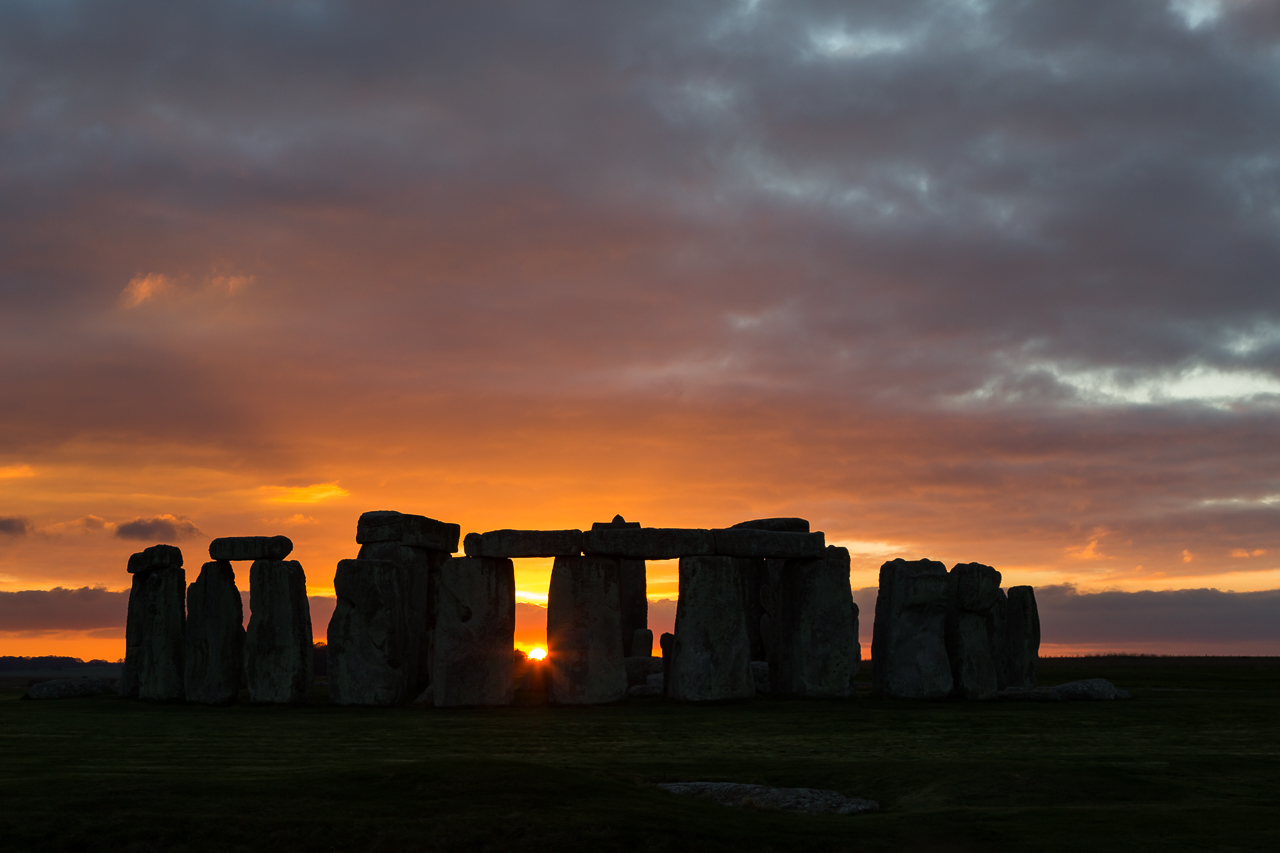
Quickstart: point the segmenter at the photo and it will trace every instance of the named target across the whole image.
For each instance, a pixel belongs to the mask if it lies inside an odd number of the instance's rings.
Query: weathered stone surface
[[[513,698],[513,658],[515,619],[515,595],[514,566],[510,559],[454,557],[444,562],[440,570],[435,626],[434,702],[437,707],[509,705]]]
[[[708,701],[750,697],[755,693],[750,666],[750,646],[743,606],[746,567],[741,560],[730,557],[682,557],[679,569],[679,593],[671,663],[666,682],[668,698],[689,701]]]
[[[641,527],[640,522],[627,522],[620,514],[614,516],[613,520],[609,522],[594,522],[592,526],[592,530],[623,528],[630,528],[637,529]]]
[[[659,638],[659,643],[662,656],[664,681],[664,696],[666,695],[665,686],[670,683],[670,671],[674,642],[674,634],[667,632],[663,632]]]
[[[721,782],[692,782],[688,783],[660,783],[657,787],[675,794],[694,796],[711,800],[725,806],[739,806],[812,815],[847,815],[878,811],[879,805],[875,801],[848,797],[835,791],[803,788],[780,788],[749,784]]]
[[[461,526],[438,521],[424,516],[401,513],[393,511],[372,511],[362,514],[358,522],[356,542],[362,544],[384,541],[397,541],[408,546],[452,553],[457,552]]]
[[[1009,688],[1027,688],[1036,686],[1038,673],[1038,653],[1041,631],[1034,591],[1031,586],[1017,586],[1009,588],[1003,635],[1003,662],[1006,682]]]
[[[122,696],[161,700],[181,699],[183,695],[183,641],[185,617],[185,571],[177,566],[135,573],[130,595],[126,627],[126,658],[117,689]]]
[[[128,572],[135,573],[159,568],[178,567],[183,567],[183,557],[181,551],[178,547],[164,544],[158,544],[149,547],[138,553],[131,555],[128,562]]]
[[[851,683],[860,666],[861,651],[857,631],[857,606],[853,601],[849,578],[850,558],[847,548],[833,547],[826,548],[822,559],[784,561],[770,584],[770,614],[772,631],[768,660],[773,693],[783,695],[830,698],[847,698],[855,694]]]
[[[265,703],[293,703],[306,701],[310,696],[313,680],[313,637],[304,570],[297,561],[257,560],[250,567],[250,600],[251,614],[245,639],[245,673],[251,701]]]
[[[769,664],[765,661],[751,661],[751,671],[754,685],[757,694],[771,694],[772,688]]]
[[[782,532],[744,528],[712,529],[716,555],[745,558],[815,559],[822,557],[826,546],[823,533],[800,533]]]
[[[687,556],[710,555],[714,553],[714,537],[710,530],[674,528],[605,528],[584,533],[583,552],[587,555],[613,556],[626,559],[649,560],[677,559]]]
[[[113,693],[114,686],[109,679],[68,678],[39,682],[30,686],[24,698],[39,700],[75,698]]]
[[[949,585],[946,624],[946,646],[951,668],[954,692],[959,697],[972,700],[988,700],[996,698],[999,688],[998,672],[1000,655],[999,614],[1001,574],[992,567],[976,563],[956,564],[948,576]]]
[[[364,560],[387,560],[401,566],[407,571],[404,626],[406,634],[404,674],[407,680],[407,690],[410,695],[417,695],[431,683],[431,672],[434,661],[433,643],[435,619],[435,600],[440,568],[450,555],[446,552],[402,545],[398,542],[376,542],[362,545],[357,558]]]
[[[808,520],[800,518],[766,518],[741,522],[733,525],[732,528],[736,528],[795,533],[810,533],[810,524]]]
[[[652,685],[648,684],[629,686],[626,692],[627,698],[654,698],[663,696],[663,688],[661,684]]]
[[[1019,701],[1107,701],[1132,698],[1129,692],[1117,688],[1106,679],[1095,678],[1069,682],[1048,688],[1028,687],[1009,688],[999,692],[1000,700]]]
[[[553,565],[548,594],[547,625],[548,657],[551,667],[550,702],[558,704],[600,704],[619,701],[626,695],[627,674],[623,659],[619,589],[620,561],[606,557],[557,557]]]
[[[624,560],[619,560],[620,630],[624,648],[624,654],[628,656],[639,656],[648,653],[634,649],[634,640],[638,636],[637,632],[647,630],[647,620],[648,608],[646,563],[642,560]],[[652,650],[652,635],[650,631],[648,649]]]
[[[293,551],[293,542],[287,537],[278,534],[277,536],[256,536],[224,537],[213,540],[208,548],[212,561],[255,561],[260,559],[283,560]]]
[[[873,676],[873,693],[892,698],[939,699],[950,695],[953,684],[945,643],[945,625],[949,586],[947,570],[942,563],[930,560],[908,561],[897,559],[883,564],[880,571],[872,644]]]
[[[554,530],[550,531],[502,529],[483,533],[469,533],[464,541],[465,555],[470,557],[519,558],[539,558],[580,555],[582,550],[583,532],[579,530]]]
[[[141,658],[146,607],[146,572],[134,572],[128,602],[126,624],[126,652],[120,678],[117,680],[116,689],[118,695],[127,698],[137,698],[139,685],[139,667]],[[135,558],[141,558],[141,554],[135,554],[130,557],[131,565]]]
[[[631,651],[634,653],[627,656],[629,657],[653,659],[653,643],[654,639],[652,630],[647,628],[638,628],[633,632],[631,644]]]
[[[648,686],[653,687],[664,688],[665,678],[664,673],[660,672],[648,676],[646,682]]]
[[[412,583],[409,566],[389,560],[357,559],[339,561],[335,577],[336,607],[327,629],[329,683],[328,690],[330,701],[339,704],[386,706],[400,704],[422,691],[416,689],[418,679],[409,662],[411,639],[409,601]]]
[[[628,657],[623,659],[628,687],[647,683],[648,678],[653,675],[661,675],[663,671],[663,661],[661,657]]]
[[[204,563],[198,578],[189,587],[187,593],[187,615],[184,649],[185,694],[187,701],[208,704],[224,704],[234,702],[239,692],[243,672],[244,650],[243,604],[231,564],[225,560]]]
[[[764,633],[769,630],[770,625],[767,615],[767,598],[769,586],[768,561],[762,558],[755,559],[743,559],[741,563],[744,571],[744,612],[753,661],[767,661],[767,647]]]

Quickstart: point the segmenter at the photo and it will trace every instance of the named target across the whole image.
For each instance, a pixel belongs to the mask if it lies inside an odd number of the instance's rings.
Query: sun
[[[528,652],[528,658],[534,660],[541,660],[545,658],[547,654],[546,650],[540,647],[536,647]]]

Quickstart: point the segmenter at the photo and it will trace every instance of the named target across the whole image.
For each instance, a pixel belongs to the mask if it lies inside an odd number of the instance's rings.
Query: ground
[[[1135,693],[1129,702],[1070,704],[755,701],[717,706],[688,706],[651,700],[598,708],[517,707],[484,711],[341,708],[318,699],[310,706],[212,708],[127,701],[111,696],[59,701],[20,701],[21,690],[0,690],[0,850],[374,851],[423,850],[919,850],[923,851],[1006,850],[1280,850],[1280,659],[1092,659],[1045,661],[1041,683],[1104,676]],[[882,803],[881,813],[846,817],[810,817],[730,808],[660,792],[653,782],[720,780],[833,789]]]

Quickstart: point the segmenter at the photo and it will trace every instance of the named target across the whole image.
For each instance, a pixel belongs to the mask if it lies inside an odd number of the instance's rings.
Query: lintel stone
[[[749,528],[712,529],[716,555],[747,558],[812,559],[821,559],[825,553],[825,538],[823,532],[811,533],[782,532]]]
[[[287,537],[278,534],[277,536],[256,536],[224,537],[213,540],[208,548],[212,561],[255,561],[260,559],[283,560],[293,551],[293,542]]]
[[[398,541],[405,545],[452,553],[459,549],[460,525],[442,522],[423,516],[390,511],[371,511],[362,514],[358,522],[356,540],[358,544],[364,544],[383,541]]]
[[[579,556],[582,550],[583,534],[582,530],[553,530],[549,531],[501,529],[482,533],[469,533],[464,540],[465,555],[469,557],[517,558]]]
[[[675,559],[687,556],[711,556],[714,552],[715,542],[711,531],[703,529],[665,528],[603,528],[583,533],[583,552],[587,555],[605,555],[628,559],[651,560]]]

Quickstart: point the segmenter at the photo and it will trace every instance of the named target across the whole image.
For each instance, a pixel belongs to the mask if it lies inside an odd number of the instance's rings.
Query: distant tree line
[[[62,656],[0,656],[0,671],[25,671],[73,669],[91,667],[101,667],[119,665],[122,661],[109,661],[97,659],[87,661],[77,658]]]

